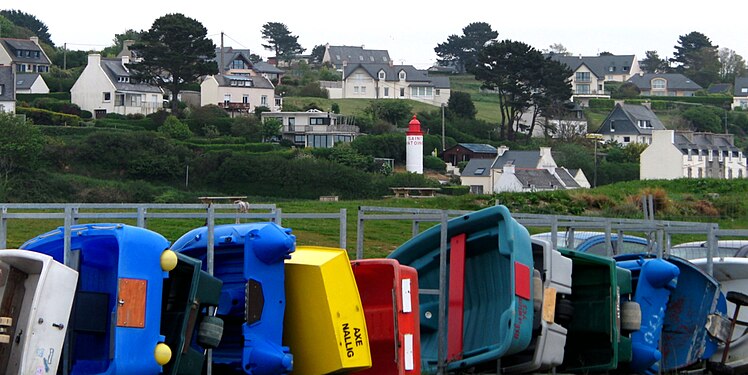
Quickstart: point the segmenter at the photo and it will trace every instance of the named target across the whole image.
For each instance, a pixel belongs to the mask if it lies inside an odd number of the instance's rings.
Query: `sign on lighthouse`
[[[423,133],[421,132],[420,123],[415,114],[409,123],[409,128],[406,134],[406,168],[407,172],[423,174]]]

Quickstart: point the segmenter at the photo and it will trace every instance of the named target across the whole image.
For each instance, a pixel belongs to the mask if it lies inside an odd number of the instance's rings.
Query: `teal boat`
[[[521,352],[530,344],[533,326],[532,276],[533,256],[529,234],[525,228],[512,218],[507,208],[503,206],[494,206],[447,221],[447,231],[449,258],[447,262],[449,279],[447,323],[447,369],[451,371],[471,368],[497,360],[503,356]],[[420,289],[439,289],[439,270],[441,225],[436,225],[408,241],[388,256],[416,269]],[[420,321],[422,369],[424,373],[434,372],[438,366],[439,319],[438,296],[433,294],[421,294],[419,303],[421,316]]]

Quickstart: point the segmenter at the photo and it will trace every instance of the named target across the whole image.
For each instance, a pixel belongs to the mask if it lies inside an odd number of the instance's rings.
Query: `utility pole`
[[[597,174],[598,164],[597,155],[598,157],[597,150],[597,145],[599,141],[603,138],[603,135],[598,133],[588,133],[584,136],[589,139],[593,140],[594,144],[594,159],[593,182],[593,188],[597,187]]]
[[[442,123],[442,151],[443,153],[446,149],[445,144],[445,103],[441,103],[441,111],[442,119],[441,117]]]
[[[220,37],[221,46],[220,47],[220,61],[219,74],[223,75],[225,67],[224,62],[224,32],[221,32]]]
[[[66,70],[66,52],[67,50],[66,43],[64,43],[63,52],[63,70]]]

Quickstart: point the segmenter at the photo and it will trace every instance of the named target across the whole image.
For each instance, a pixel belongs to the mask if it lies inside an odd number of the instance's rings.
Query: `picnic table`
[[[440,188],[422,187],[391,187],[391,189],[395,195],[396,198],[403,197],[421,198],[422,197],[434,197],[437,192],[441,190]]]

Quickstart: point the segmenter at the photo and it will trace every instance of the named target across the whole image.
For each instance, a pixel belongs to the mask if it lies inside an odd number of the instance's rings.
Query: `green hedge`
[[[26,107],[16,107],[16,113],[26,115],[28,119],[32,120],[34,124],[43,125],[53,125],[76,126],[80,126],[80,117],[63,113],[53,112],[48,110]]]
[[[643,96],[639,99],[647,99],[651,101],[668,101],[673,102],[696,103],[700,104],[717,106],[725,108],[729,107],[732,103],[733,99],[729,97],[701,96]]]
[[[103,130],[92,127],[70,127],[50,126],[42,125],[38,127],[44,135],[51,136],[73,136],[86,135],[91,134],[96,132],[100,132]],[[126,131],[123,129],[111,129],[107,131]]]
[[[16,94],[16,101],[24,101],[30,103],[37,99],[42,98],[50,98],[63,101],[71,101],[71,96],[70,92],[51,92],[47,94]]]
[[[612,110],[615,106],[615,101],[612,99],[590,99],[589,103],[589,107],[593,109],[605,109]]]
[[[451,185],[447,186],[442,186],[440,192],[443,194],[455,196],[460,195],[465,195],[469,193],[470,192],[470,188],[469,186],[457,185]]]
[[[190,142],[185,142],[184,145],[192,149],[198,149],[204,151],[223,151],[223,150],[240,152],[263,153],[278,151],[287,152],[287,150],[277,144],[271,143],[257,144],[259,143],[235,144],[198,144]]]

